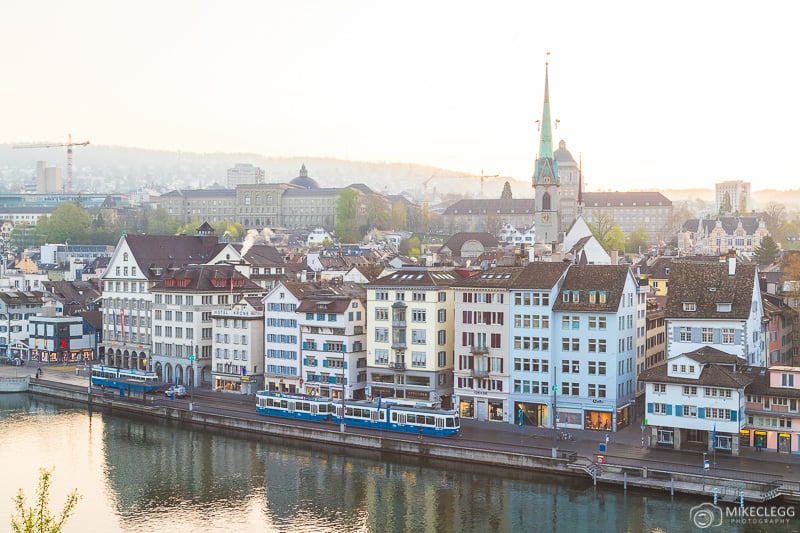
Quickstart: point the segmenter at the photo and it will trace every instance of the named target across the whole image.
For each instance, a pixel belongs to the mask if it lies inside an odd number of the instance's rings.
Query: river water
[[[338,449],[209,430],[145,418],[95,412],[90,415],[85,406],[24,394],[0,395],[0,531],[9,531],[13,497],[21,487],[32,503],[40,468],[53,468],[50,509],[59,512],[68,493],[75,488],[83,496],[65,532],[201,532],[212,531],[265,532],[338,532],[561,531],[573,533],[585,531],[668,532],[695,531],[689,510],[702,501],[683,496],[672,499],[666,494],[592,487],[591,481],[491,469],[458,464],[418,463],[414,460],[357,452],[342,454]],[[772,526],[712,528],[708,531],[773,531],[793,529]]]

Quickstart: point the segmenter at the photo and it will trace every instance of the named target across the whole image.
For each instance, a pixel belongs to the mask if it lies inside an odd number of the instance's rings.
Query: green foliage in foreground
[[[21,487],[13,500],[16,512],[11,519],[11,528],[14,533],[60,533],[69,517],[73,514],[76,506],[81,497],[76,489],[67,495],[67,499],[61,512],[56,518],[49,509],[50,499],[50,490],[52,470],[41,468],[36,493],[36,499],[34,506],[26,508],[26,499]]]

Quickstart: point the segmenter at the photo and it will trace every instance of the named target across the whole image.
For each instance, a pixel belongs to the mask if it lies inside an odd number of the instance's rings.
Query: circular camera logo
[[[723,513],[721,508],[715,505],[708,503],[703,503],[703,504],[690,508],[690,517],[695,526],[702,529],[721,526]]]

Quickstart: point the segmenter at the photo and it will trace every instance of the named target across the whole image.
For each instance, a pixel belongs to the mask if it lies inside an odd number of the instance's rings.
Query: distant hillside
[[[298,175],[301,165],[305,164],[309,174],[323,187],[341,187],[353,183],[364,183],[375,190],[390,194],[404,193],[420,201],[426,196],[431,203],[458,198],[499,198],[505,182],[509,180],[514,198],[533,198],[532,182],[491,177],[467,176],[460,172],[428,166],[407,163],[354,161],[315,157],[269,157],[259,154],[237,153],[209,153],[175,152],[126,147],[90,145],[75,148],[73,158],[75,185],[77,189],[104,192],[122,192],[143,187],[161,191],[174,188],[195,188],[226,184],[227,169],[238,163],[248,163],[264,168],[268,181],[289,181]],[[37,160],[45,160],[49,166],[66,167],[66,150],[62,148],[36,149],[12,149],[10,144],[0,144],[0,190],[18,191],[22,184],[34,180]],[[752,193],[755,209],[762,209],[770,201],[780,202],[791,212],[800,210],[800,191],[759,190]],[[660,190],[673,202],[689,201],[698,208],[713,210],[714,189],[694,189],[674,190]]]

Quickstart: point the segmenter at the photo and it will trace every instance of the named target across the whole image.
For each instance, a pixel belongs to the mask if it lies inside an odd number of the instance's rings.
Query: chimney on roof
[[[728,276],[735,276],[736,270],[736,253],[733,249],[728,252]]]
[[[614,265],[618,265],[619,263],[619,251],[617,250],[612,250],[611,253],[611,264]]]

